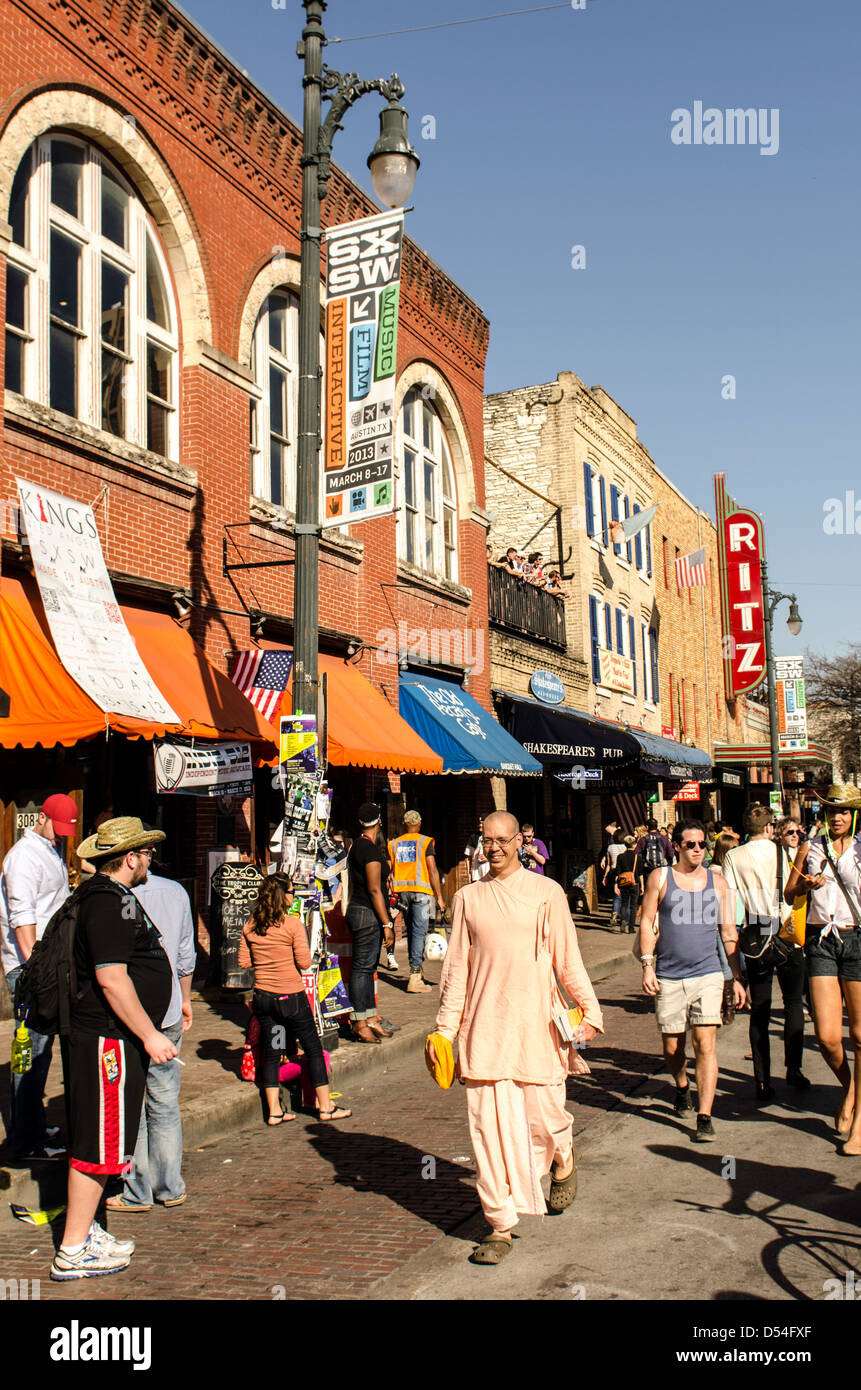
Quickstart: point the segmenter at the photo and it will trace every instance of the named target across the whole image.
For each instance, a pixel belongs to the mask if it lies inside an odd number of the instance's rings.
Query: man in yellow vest
[[[403,913],[407,934],[410,974],[407,992],[416,993],[430,992],[432,987],[422,978],[422,963],[432,901],[435,897],[440,914],[445,910],[441,883],[436,864],[434,839],[420,833],[421,817],[417,811],[407,811],[404,817],[405,832],[389,843],[388,847],[393,879],[393,886]]]

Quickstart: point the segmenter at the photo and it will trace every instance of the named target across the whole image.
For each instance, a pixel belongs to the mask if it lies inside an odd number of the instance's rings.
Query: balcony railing
[[[488,569],[489,622],[492,626],[528,636],[533,639],[563,650],[567,647],[564,600],[532,585],[500,568],[490,565]]]

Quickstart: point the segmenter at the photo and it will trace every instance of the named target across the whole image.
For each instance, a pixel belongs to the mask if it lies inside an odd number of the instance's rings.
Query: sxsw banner
[[[726,492],[725,474],[715,474],[715,489],[718,551],[722,619],[724,683],[727,698],[732,699],[759,686],[766,676],[764,613],[761,570],[764,553],[763,525],[758,514],[737,504]]]
[[[403,212],[398,210],[328,229],[327,233],[325,427],[323,527],[350,524],[390,513],[394,511],[394,416],[399,298],[403,235]]]

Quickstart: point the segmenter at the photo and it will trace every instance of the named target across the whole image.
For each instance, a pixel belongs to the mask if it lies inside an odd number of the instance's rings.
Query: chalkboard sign
[[[253,970],[241,969],[238,964],[238,952],[243,928],[257,902],[264,875],[253,863],[224,862],[215,869],[211,877],[211,934],[214,964],[216,956],[220,961],[221,984],[228,988],[246,989],[253,987]]]

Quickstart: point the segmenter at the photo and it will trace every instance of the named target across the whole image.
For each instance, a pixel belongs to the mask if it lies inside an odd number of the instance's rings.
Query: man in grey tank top
[[[643,902],[640,931],[644,992],[656,1000],[656,1019],[662,1039],[664,1057],[676,1086],[675,1111],[681,1117],[693,1112],[685,1049],[687,1029],[691,1030],[698,1102],[696,1142],[710,1142],[716,1137],[710,1117],[718,1078],[716,1035],[721,1022],[721,1009],[726,967],[731,973],[736,1008],[743,1007],[746,993],[741,982],[734,898],[720,871],[703,867],[706,838],[703,822],[689,818],[675,824],[671,837],[679,859],[675,867],[657,868],[650,873]]]

